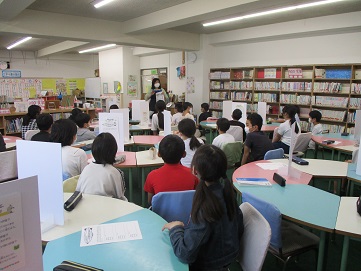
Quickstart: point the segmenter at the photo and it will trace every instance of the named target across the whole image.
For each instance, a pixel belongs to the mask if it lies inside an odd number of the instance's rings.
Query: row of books
[[[296,104],[305,105],[310,105],[311,101],[311,96],[307,95],[303,95],[287,94],[281,94],[280,97],[280,103]]]
[[[361,98],[350,98],[349,108],[360,109],[361,107]]]
[[[234,71],[233,74],[233,78],[231,79],[252,79],[253,77],[254,71],[252,70],[242,70],[240,71]]]
[[[210,108],[213,109],[223,109],[223,102],[212,101],[211,103],[210,101]]]
[[[22,118],[18,118],[14,119],[10,119],[12,120],[6,119],[6,132],[9,133],[17,133],[21,132],[22,124]]]
[[[242,81],[238,82],[236,81],[232,81],[230,82],[230,86],[229,88],[233,90],[252,90],[253,88],[253,82],[251,81]]]
[[[321,112],[322,116],[322,120],[335,121],[341,122],[344,121],[346,113],[348,112],[344,111],[328,110],[327,110],[318,110]]]
[[[213,99],[226,99],[226,101],[229,97],[228,98],[229,93],[227,92],[210,92],[210,98]]]
[[[322,124],[323,130],[323,131],[327,131],[328,129],[329,133],[340,133],[344,132],[345,126],[337,125],[326,124]]]
[[[233,92],[232,95],[233,100],[250,101],[252,101],[252,92]]]
[[[219,118],[223,117],[222,116],[222,112],[220,111],[212,111],[212,117]]]
[[[312,99],[312,105],[328,106],[343,107],[347,107],[347,106],[349,99],[348,97],[338,97],[320,96],[313,96]]]
[[[254,93],[253,100],[253,102],[278,102],[277,99],[278,94],[270,93]]]
[[[216,71],[217,72],[212,72],[209,74],[209,78],[212,79],[230,79],[230,72],[226,72]]]
[[[281,89],[285,91],[306,91],[310,92],[312,88],[312,83],[310,82],[282,82]]]
[[[280,84],[281,86],[280,82],[255,82],[255,90],[279,90],[280,88]]]
[[[314,84],[313,86],[314,92],[325,92],[334,93],[338,93],[342,92],[343,88],[343,84],[342,83],[330,82],[314,82]],[[345,85],[350,85],[348,84],[347,84]]]
[[[347,122],[351,123],[355,123],[356,112],[349,112],[347,115]]]
[[[359,83],[352,83],[351,88],[351,93],[360,94],[361,94],[361,84]]]

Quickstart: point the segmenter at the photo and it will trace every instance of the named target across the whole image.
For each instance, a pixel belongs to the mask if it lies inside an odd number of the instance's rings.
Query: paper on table
[[[331,144],[336,145],[337,145],[341,143],[341,141],[335,141],[335,142]]]
[[[237,183],[241,185],[248,185],[265,186],[271,186],[271,183],[265,178],[236,178]]]
[[[278,162],[274,163],[257,163],[255,164],[265,170],[276,170],[283,167],[284,167],[288,166],[282,163],[277,163]]]
[[[83,227],[81,236],[80,245],[81,247],[85,246],[89,246],[101,244],[117,242],[142,239],[142,235],[140,229],[138,221],[130,221],[126,222],[111,223],[98,225],[96,225]]]
[[[3,138],[5,142],[6,141],[10,141],[10,139],[8,138]]]

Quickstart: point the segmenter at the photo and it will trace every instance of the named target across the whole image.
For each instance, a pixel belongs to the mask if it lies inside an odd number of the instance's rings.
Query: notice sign
[[[303,78],[303,76],[302,69],[300,68],[289,68],[288,70],[288,74],[289,78]]]
[[[25,245],[24,241],[22,211],[21,201],[21,197],[20,193],[14,193],[7,195],[0,197],[0,270],[9,271],[19,270],[21,268],[25,266]]]

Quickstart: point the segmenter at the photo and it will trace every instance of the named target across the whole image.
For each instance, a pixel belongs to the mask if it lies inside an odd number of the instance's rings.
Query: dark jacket
[[[225,201],[223,195],[223,187],[219,182],[208,187],[221,201],[224,209],[224,213],[220,221],[212,223],[204,222],[196,224],[191,221],[186,227],[178,226],[172,228],[169,233],[171,242],[176,256],[183,262],[190,264],[190,270],[216,270],[229,265],[237,256],[239,252],[240,239],[243,233],[243,216],[241,210],[237,207],[238,213],[234,216],[233,221],[229,221],[226,211]]]

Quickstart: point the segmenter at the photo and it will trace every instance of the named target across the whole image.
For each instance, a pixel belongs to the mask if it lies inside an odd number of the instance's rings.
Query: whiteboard
[[[101,90],[101,78],[99,77],[95,77],[97,78],[85,78],[85,97],[88,98],[100,98]]]

